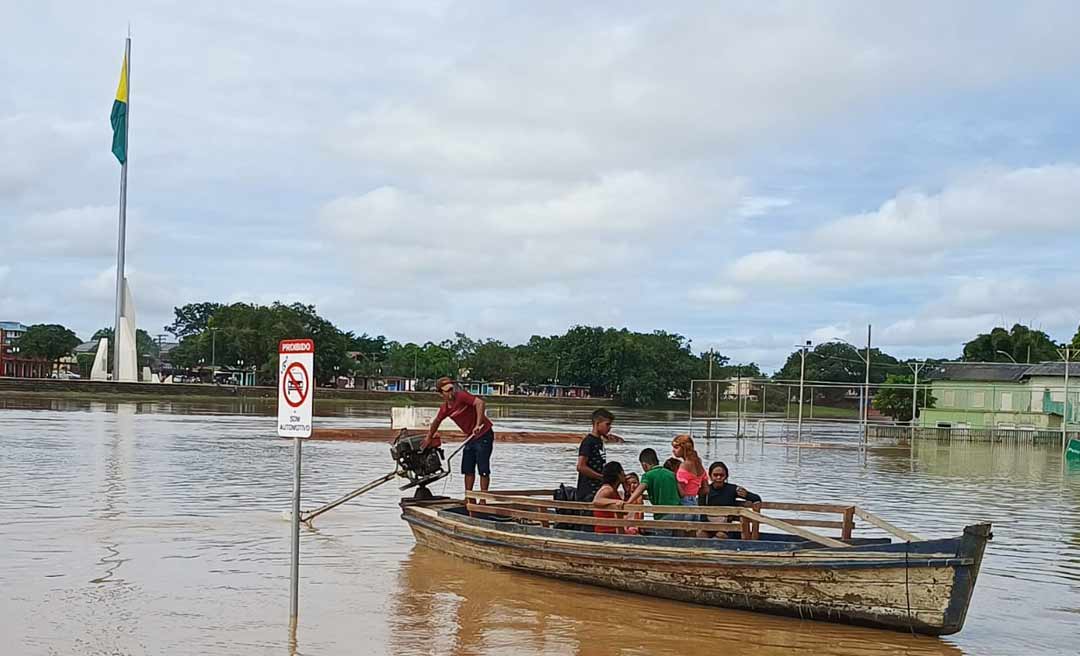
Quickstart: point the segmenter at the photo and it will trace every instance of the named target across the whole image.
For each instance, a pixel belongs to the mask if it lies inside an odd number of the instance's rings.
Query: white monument
[[[90,375],[90,379],[96,381],[103,381],[108,380],[107,363],[108,346],[109,342],[108,338],[101,338],[96,352]]]
[[[124,290],[119,333],[116,346],[119,350],[119,372],[114,372],[114,380],[124,382],[137,382],[139,375],[136,342],[137,334],[135,316],[135,309],[129,284],[125,276],[123,285]]]

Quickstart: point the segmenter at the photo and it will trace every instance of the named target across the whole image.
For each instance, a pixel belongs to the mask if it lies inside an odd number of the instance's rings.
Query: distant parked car
[[[79,374],[71,371],[58,371],[60,372],[55,372],[49,377],[56,379],[64,379],[68,380],[75,379],[80,379],[81,377]]]

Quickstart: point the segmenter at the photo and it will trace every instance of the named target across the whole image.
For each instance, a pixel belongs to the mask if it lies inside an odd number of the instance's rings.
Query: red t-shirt
[[[474,395],[464,391],[457,391],[452,402],[441,404],[435,421],[440,421],[446,418],[452,419],[462,432],[467,436],[472,434],[477,422],[477,411],[474,404],[476,399]],[[485,423],[480,432],[482,433],[492,428],[490,420],[485,417]]]

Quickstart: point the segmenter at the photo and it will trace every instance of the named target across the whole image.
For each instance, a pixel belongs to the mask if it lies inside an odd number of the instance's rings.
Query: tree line
[[[180,340],[169,356],[175,367],[192,368],[210,363],[233,365],[241,362],[256,369],[258,382],[273,384],[277,363],[277,341],[286,338],[307,337],[315,340],[315,376],[320,385],[342,376],[397,376],[431,380],[441,376],[505,382],[515,386],[553,384],[586,386],[594,396],[611,396],[628,406],[654,405],[671,395],[686,395],[691,379],[706,377],[711,357],[714,377],[734,376],[739,368],[720,354],[694,353],[689,340],[678,334],[661,331],[646,333],[614,328],[575,326],[562,335],[533,336],[523,344],[511,345],[496,339],[473,339],[462,333],[444,341],[405,342],[342,330],[318,315],[313,305],[275,303],[271,305],[198,303],[175,308],[175,321],[164,328]],[[742,375],[761,376],[757,364],[741,365]]]
[[[203,302],[174,308],[174,321],[164,328],[179,341],[168,355],[174,368],[195,370],[213,365],[254,369],[258,384],[275,384],[278,341],[288,338],[311,338],[316,342],[315,378],[322,385],[344,376],[398,376],[429,380],[442,376],[506,382],[515,386],[553,384],[585,386],[593,396],[613,397],[627,406],[655,405],[669,398],[687,398],[691,379],[707,379],[711,365],[712,379],[743,377],[765,378],[756,363],[734,364],[728,356],[711,352],[694,352],[689,338],[665,331],[642,332],[593,326],[574,326],[561,335],[534,335],[523,344],[511,345],[497,339],[473,339],[460,332],[443,341],[405,342],[343,330],[319,315],[313,305],[273,303],[269,305]],[[1035,362],[1057,359],[1057,346],[1045,332],[1017,324],[1010,329],[998,327],[965,343],[961,360],[989,362]],[[814,345],[806,353],[805,380],[861,384],[865,376],[864,351],[846,342],[832,341]],[[70,354],[80,341],[73,331],[56,324],[32,325],[18,342],[22,354],[55,362]],[[875,347],[871,352],[870,380],[873,384],[911,382],[907,363]],[[158,344],[146,331],[138,330],[137,341],[140,366],[153,366],[159,358]],[[795,349],[772,379],[797,380],[802,366],[800,349]],[[817,390],[822,403],[840,403],[846,391],[842,387]],[[907,411],[901,394],[887,403],[897,415]],[[112,337],[112,328],[101,328],[91,338]],[[94,356],[85,355],[79,366],[88,372]],[[1070,344],[1080,352],[1080,326]]]

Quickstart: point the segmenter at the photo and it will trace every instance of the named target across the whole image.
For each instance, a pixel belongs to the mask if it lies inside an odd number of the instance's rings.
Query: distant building
[[[545,384],[539,385],[522,386],[522,390],[526,395],[557,398],[591,398],[591,391],[589,387],[576,385],[566,385]]]
[[[0,376],[31,378],[41,378],[48,377],[52,371],[53,363],[43,359],[20,356],[17,339],[27,332],[27,326],[19,322],[7,321],[0,321]]]
[[[338,385],[338,387],[343,387],[360,390],[371,391],[383,391],[394,392],[417,391],[418,387],[418,379],[409,377],[389,376],[357,376],[352,379],[352,384]]]
[[[468,380],[459,382],[460,387],[471,394],[483,396],[499,396],[508,394],[508,387],[507,383],[500,381],[496,382],[480,381],[469,381]]]
[[[922,427],[966,429],[1053,430],[1061,428],[1063,416],[1068,415],[1068,424],[1080,421],[1080,363],[1070,364],[1070,376],[1077,375],[1075,387],[1070,384],[1069,397],[1066,404],[1064,385],[1065,366],[1063,361],[1033,364],[997,363],[945,363],[931,366],[926,376],[935,400],[935,407],[922,409],[919,423]]]
[[[726,384],[726,387],[721,387],[721,397],[725,399],[746,398],[757,399],[761,386],[760,382],[755,385],[751,378],[729,378],[718,381],[721,385]]]

